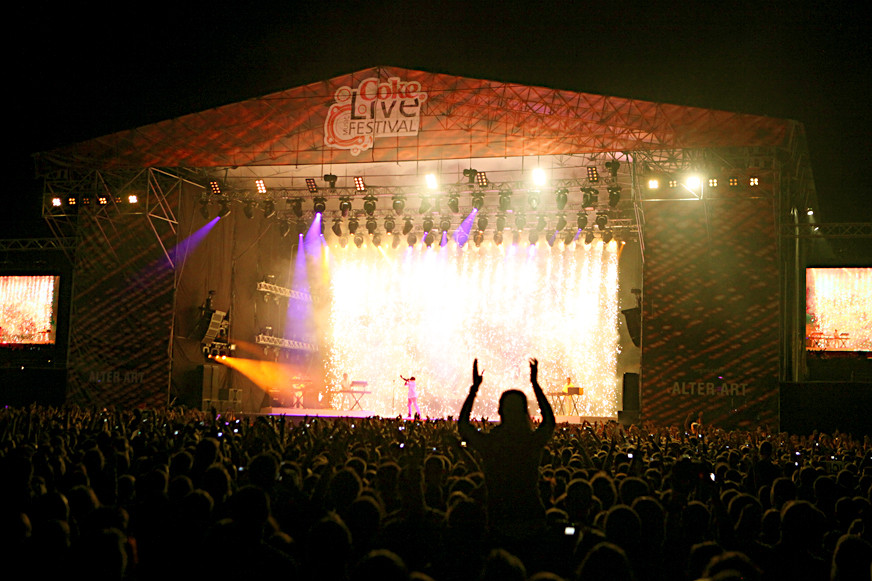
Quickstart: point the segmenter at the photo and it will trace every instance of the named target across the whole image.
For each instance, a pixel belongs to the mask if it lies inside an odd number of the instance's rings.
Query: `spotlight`
[[[218,216],[222,218],[230,214],[231,210],[228,201],[222,200],[219,206]]]
[[[580,210],[577,215],[577,226],[579,230],[584,230],[588,223],[588,219],[586,213]]]
[[[374,246],[379,247],[382,241],[382,239],[381,234],[376,232],[377,233],[372,234],[372,242]]]
[[[316,193],[318,192],[318,188],[316,182],[314,178],[306,178],[305,180],[307,187],[308,191],[311,193]]]
[[[604,165],[607,170],[609,170],[610,174],[613,178],[616,178],[619,170],[620,164],[617,160],[612,160],[605,163]]]
[[[393,236],[392,237],[392,242],[391,244],[392,248],[397,249],[400,244],[400,237],[396,235],[395,235]]]
[[[436,238],[433,232],[428,232],[424,238],[424,241],[427,247],[431,247],[434,242],[435,242]]]
[[[754,187],[760,186],[759,185],[759,178],[757,177],[750,177],[749,180],[749,186]]]
[[[333,174],[324,174],[323,179],[328,185],[330,189],[335,189],[337,180],[337,176]]]
[[[531,230],[528,235],[528,240],[530,244],[535,244],[538,242],[539,234],[536,230]]]
[[[487,217],[484,215],[480,215],[477,222],[479,231],[483,231],[486,230],[489,222]]]
[[[538,192],[532,191],[528,193],[527,200],[529,207],[533,210],[537,210],[539,206],[540,202],[540,197]]]
[[[254,202],[250,200],[245,203],[243,211],[245,216],[249,219],[253,219],[254,213]]]
[[[366,221],[366,227],[367,231],[370,235],[374,234],[377,229],[377,220],[373,217],[369,217]]]
[[[610,229],[605,231],[602,235],[602,239],[604,244],[608,244],[613,238],[613,234],[611,230]]]
[[[209,211],[208,204],[208,200],[203,199],[199,201],[200,206],[199,211],[203,218],[208,220],[210,216]]]
[[[533,184],[539,187],[544,186],[546,182],[546,174],[544,170],[540,168],[535,168],[532,172],[532,176]]]
[[[129,204],[137,204],[139,200],[138,201],[138,196],[135,194],[132,194],[128,195],[127,200]],[[89,202],[89,198],[83,198],[83,202],[86,204],[90,203]]]
[[[433,219],[430,217],[428,217],[424,219],[423,224],[423,229],[425,232],[429,232],[433,229],[434,225]]]
[[[108,203],[108,197],[104,195],[101,195],[97,197],[97,201],[98,205],[103,206],[107,205]],[[58,204],[60,204],[60,200],[59,198],[55,198],[58,202]]]
[[[429,197],[423,196],[421,199],[421,203],[419,209],[419,214],[423,214],[429,211],[431,207],[431,203]]]
[[[363,239],[362,235],[358,233],[354,235],[353,241],[357,248],[361,247],[363,243]]]
[[[303,214],[302,208],[302,204],[303,200],[299,197],[288,200],[288,204],[290,205],[292,212],[297,218],[301,218]]]
[[[279,221],[279,232],[282,237],[287,237],[290,232],[291,227],[289,222],[285,220]]]
[[[556,202],[558,210],[563,210],[567,204],[568,198],[568,188],[562,187],[557,189],[556,194]]]
[[[326,200],[323,196],[319,196],[314,198],[314,209],[315,213],[323,214],[326,210]],[[317,187],[316,190],[317,192]]]
[[[455,194],[451,194],[448,199],[448,206],[450,210],[454,213],[459,213],[459,197]]]
[[[385,231],[388,233],[392,233],[396,225],[394,219],[389,216],[385,218],[384,225]]]
[[[478,172],[476,178],[479,187],[483,188],[487,188],[489,184],[489,181],[486,175],[486,172]]]
[[[476,169],[463,169],[463,176],[467,178],[469,184],[474,184],[478,173]]]
[[[511,198],[512,194],[511,190],[501,190],[499,196],[499,211],[504,212],[511,210]]]
[[[540,215],[538,219],[536,229],[539,231],[544,231],[547,225],[547,222],[544,216]]]
[[[440,230],[444,232],[450,230],[451,226],[451,220],[447,217],[443,217],[440,222]]]
[[[473,238],[475,246],[478,247],[480,246],[484,239],[484,235],[482,231],[478,231],[474,234],[474,238]]]
[[[417,236],[413,233],[409,233],[406,238],[408,246],[414,246],[417,242]]]
[[[600,230],[604,230],[608,222],[608,216],[605,212],[600,212],[596,214],[595,224]]]
[[[515,225],[518,230],[523,229],[526,225],[526,219],[524,215],[522,214],[518,214],[515,219]]]
[[[476,194],[473,194],[472,199],[472,206],[477,210],[481,210],[484,204],[484,196],[481,192]]]
[[[77,203],[77,198],[73,196],[69,196],[67,199],[67,205],[70,206],[75,206]],[[118,201],[120,202],[120,198]]]
[[[413,228],[413,224],[411,218],[407,218],[404,223],[403,229],[402,232],[404,235],[408,235],[412,230]]]
[[[736,177],[730,177],[728,181],[728,183],[731,188],[735,188],[739,186],[739,179]]]
[[[556,230],[559,231],[563,230],[567,225],[567,221],[565,215],[561,213],[558,217],[557,221]]]
[[[573,231],[571,230],[566,232],[564,239],[564,244],[567,245],[571,244],[574,240],[577,233],[577,231]]]
[[[340,197],[340,201],[339,208],[342,216],[347,217],[352,205],[351,198],[347,196],[342,196],[344,197]]]
[[[275,204],[273,200],[266,200],[263,205],[263,213],[265,220],[275,215],[276,211]]]
[[[431,173],[427,173],[425,177],[427,187],[431,190],[436,190],[438,187],[438,182],[435,174]]]
[[[209,183],[209,187],[211,194],[216,195],[221,195],[222,191],[220,183],[216,180],[211,180]]]
[[[520,232],[515,230],[512,234],[512,244],[516,246],[520,243]]]
[[[494,242],[497,246],[501,244],[503,240],[503,236],[502,232],[498,231],[497,230],[494,234],[493,238]]]
[[[266,194],[267,190],[267,189],[263,180],[262,179],[258,179],[256,180],[255,181],[256,191],[260,194]]]
[[[364,211],[368,216],[372,216],[376,209],[376,204],[377,200],[374,195],[369,195],[364,198]]]
[[[354,182],[356,191],[362,192],[366,191],[366,187],[365,185],[364,178],[360,176],[355,176],[354,178]]]
[[[356,217],[353,217],[349,219],[348,224],[348,229],[350,234],[355,234],[358,228],[359,224],[359,223]]]
[[[608,187],[609,206],[614,207],[620,202],[622,187],[618,185]]]
[[[397,195],[393,197],[392,206],[394,211],[397,215],[401,215],[405,208],[405,197],[401,195]]]
[[[588,230],[585,236],[585,244],[589,245],[593,242],[594,238],[594,233],[590,230]]]
[[[501,231],[505,229],[506,227],[506,217],[504,214],[500,214],[497,218],[496,223],[496,229],[497,231]]]
[[[649,191],[650,190],[655,190],[659,189],[660,184],[658,179],[656,178],[650,178],[647,183]]]
[[[593,166],[589,166],[587,169],[587,175],[589,183],[599,183],[599,176],[597,168]]]
[[[582,202],[583,208],[595,208],[598,202],[598,191],[594,188],[582,188],[583,197]]]
[[[342,236],[341,219],[336,218],[338,219],[334,219],[334,223],[332,227],[332,230],[334,234],[338,237]]]

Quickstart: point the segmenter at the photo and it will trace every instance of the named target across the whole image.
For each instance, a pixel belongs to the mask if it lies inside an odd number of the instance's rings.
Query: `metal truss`
[[[781,224],[781,237],[786,238],[819,239],[846,238],[872,238],[872,223],[802,223],[798,224],[786,223]]]
[[[13,239],[0,239],[0,252],[30,251],[35,250],[52,250],[73,251],[76,246],[76,239],[67,237],[61,237],[57,238],[35,238]]]

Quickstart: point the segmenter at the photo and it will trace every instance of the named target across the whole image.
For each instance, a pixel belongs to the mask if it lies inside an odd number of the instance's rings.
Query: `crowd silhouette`
[[[872,568],[872,441],[842,433],[794,435],[767,430],[726,431],[715,426],[662,426],[607,423],[558,424],[537,380],[538,361],[530,360],[531,380],[541,421],[533,422],[524,392],[509,390],[500,399],[500,423],[472,419],[473,402],[485,376],[474,361],[470,392],[457,418],[411,421],[400,418],[290,418],[179,409],[145,410],[28,407],[0,409],[0,548],[5,579],[73,578],[139,580],[245,575],[252,578],[354,581],[601,580],[870,580]]]

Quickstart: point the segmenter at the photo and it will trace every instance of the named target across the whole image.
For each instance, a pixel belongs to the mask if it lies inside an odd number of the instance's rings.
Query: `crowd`
[[[465,405],[458,418],[410,421],[399,418],[296,418],[182,410],[136,410],[28,407],[0,409],[0,549],[5,579],[46,579],[66,575],[88,579],[142,580],[244,575],[257,579],[472,581],[577,580],[869,580],[872,572],[872,442],[842,433],[793,435],[765,430],[727,431],[713,427],[554,423],[543,408],[542,423],[507,419],[520,402],[506,402],[502,424],[474,420]],[[469,407],[483,376],[475,369]]]

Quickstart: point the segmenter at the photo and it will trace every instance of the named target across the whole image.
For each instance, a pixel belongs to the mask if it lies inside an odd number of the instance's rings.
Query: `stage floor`
[[[347,418],[364,418],[373,417],[373,412],[366,410],[345,410],[290,407],[267,407],[260,410],[262,415],[297,417]],[[556,415],[555,419],[558,424],[580,424],[586,421],[593,424],[597,422],[602,423],[610,421],[617,421],[617,417],[596,417]]]

